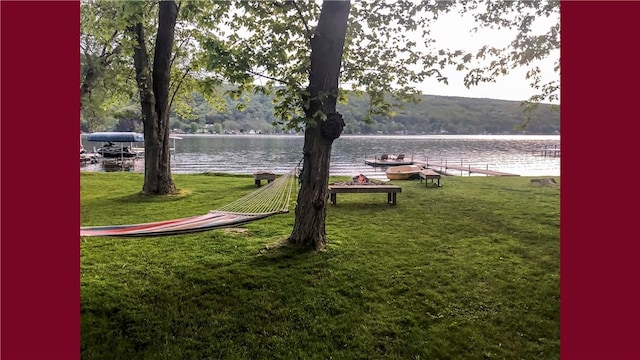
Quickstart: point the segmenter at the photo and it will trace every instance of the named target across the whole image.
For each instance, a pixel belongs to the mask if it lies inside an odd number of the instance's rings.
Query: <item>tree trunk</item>
[[[175,1],[159,1],[158,28],[153,66],[153,72],[150,71],[149,58],[146,46],[143,25],[139,22],[134,28],[137,41],[137,46],[134,52],[134,61],[136,72],[136,80],[139,88],[143,118],[145,153],[145,175],[142,193],[147,194],[170,194],[175,192],[176,188],[171,176],[170,163],[169,120],[169,89],[171,60],[178,9]]]
[[[330,1],[324,0],[317,28],[311,41],[311,69],[309,79],[309,107],[304,110],[308,121],[305,131],[303,170],[300,175],[301,183],[295,214],[295,221],[292,233],[288,240],[291,244],[322,249],[327,244],[325,224],[328,196],[328,183],[332,142],[339,137],[344,126],[343,118],[336,110],[339,77],[350,6],[350,1]]]

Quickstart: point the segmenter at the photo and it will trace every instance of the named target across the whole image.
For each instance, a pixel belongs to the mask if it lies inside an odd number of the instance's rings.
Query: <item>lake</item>
[[[394,155],[402,152],[409,158],[422,161],[428,159],[505,172],[526,176],[560,176],[560,157],[546,157],[533,154],[536,149],[560,147],[560,135],[412,135],[410,136],[342,136],[334,142],[331,160],[330,174],[352,176],[362,173],[371,178],[386,179],[383,168],[375,168],[364,164],[364,160],[385,154]],[[199,134],[197,135],[179,135],[184,138],[176,141],[176,151],[171,160],[172,172],[177,174],[186,173],[220,172],[239,174],[250,174],[259,170],[266,170],[281,174],[293,168],[301,160],[304,141],[304,136],[282,135],[217,135]],[[106,171],[101,164],[81,165],[81,171]],[[100,143],[88,142],[85,134],[81,137],[84,147],[89,151],[100,146]],[[144,160],[137,160],[129,171],[144,172]],[[449,170],[451,175],[469,175],[459,171]]]

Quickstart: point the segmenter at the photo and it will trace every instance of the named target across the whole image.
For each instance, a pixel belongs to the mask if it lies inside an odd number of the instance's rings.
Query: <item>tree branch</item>
[[[168,105],[168,109],[171,109],[175,98],[180,88],[184,81],[184,80],[190,72],[191,69],[189,68],[187,69],[186,69],[182,77],[181,78],[177,83],[177,85],[171,96],[171,98]]]
[[[104,45],[100,56],[103,58],[109,57],[113,52],[109,53],[107,52],[107,48],[110,43],[115,39],[118,33],[118,30],[116,29],[111,36]],[[116,48],[118,47],[117,45]]]
[[[291,1],[296,9],[298,14],[298,16],[302,22],[306,30],[307,34],[307,38],[310,40],[312,36],[312,33],[305,18],[304,17],[301,10],[296,1]]]
[[[294,83],[296,82],[293,83],[280,79],[259,73],[256,72],[251,70],[247,70],[247,73],[253,75],[265,78],[271,80],[287,85],[294,85],[298,86],[300,84]]]
[[[176,48],[181,49],[184,44],[188,42],[191,38],[192,37],[187,37],[183,39],[182,39],[179,45],[176,46],[178,47]],[[172,67],[175,61],[178,56],[178,51],[175,51],[170,62],[170,63]]]

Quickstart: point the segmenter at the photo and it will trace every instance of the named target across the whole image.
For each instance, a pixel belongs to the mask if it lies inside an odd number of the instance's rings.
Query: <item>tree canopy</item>
[[[467,87],[494,80],[516,69],[527,68],[526,75],[532,86],[532,95],[527,104],[559,102],[559,75],[553,81],[543,82],[543,71],[538,64],[540,60],[552,57],[559,73],[559,1],[537,2],[501,2],[465,1],[458,2],[360,1],[351,6],[340,84],[342,89],[368,94],[369,108],[363,117],[375,119],[375,115],[393,115],[419,94],[417,85],[431,77],[443,83],[449,82],[448,75],[455,71],[464,73]],[[179,118],[194,120],[193,91],[202,94],[215,112],[220,113],[232,106],[239,110],[246,108],[251,97],[240,95],[245,91],[270,95],[270,101],[275,100],[273,121],[282,127],[301,128],[302,103],[299,96],[308,80],[309,40],[319,17],[320,1],[236,2],[187,1],[182,4],[176,27],[176,42],[172,72],[172,88],[176,90],[171,109]],[[123,37],[128,21],[123,10],[123,3],[99,0],[83,0],[81,15],[81,71],[82,121],[96,131],[114,127],[114,113],[137,97],[131,60],[132,50]],[[479,44],[476,50],[450,48],[431,37],[431,26],[446,15],[472,16],[477,23],[473,30],[485,28],[502,29],[516,34],[510,44]],[[141,2],[150,14],[157,9],[153,3]],[[154,44],[154,33],[148,31],[148,45]],[[240,87],[222,87],[223,83],[235,84]],[[344,104],[347,99],[346,93],[340,96]],[[147,26],[155,25],[151,16]],[[352,93],[347,97],[355,101]]]
[[[554,56],[556,65],[555,72],[559,70],[559,1],[539,2],[504,2],[460,1],[417,2],[400,0],[391,2],[377,1],[357,1],[351,6],[340,78],[341,88],[367,94],[371,104],[368,115],[386,115],[394,113],[394,108],[416,99],[418,85],[430,78],[446,83],[451,72],[463,72],[465,85],[469,87],[486,82],[492,82],[518,68],[525,68],[533,90],[529,103],[552,102],[558,100],[559,76],[549,82],[544,83],[539,61]],[[303,128],[304,122],[300,116],[305,105],[300,96],[308,82],[309,52],[309,40],[315,30],[320,12],[319,2],[310,1],[285,1],[281,2],[241,2],[233,9],[232,14],[222,19],[224,34],[205,43],[209,53],[208,69],[215,72],[235,74],[229,80],[241,85],[239,91],[267,92],[280,85],[276,92],[275,116],[293,128]],[[452,49],[432,38],[430,27],[444,15],[455,13],[473,16],[477,25],[473,30],[489,28],[517,31],[514,39],[508,44],[480,44],[476,51],[465,49]]]

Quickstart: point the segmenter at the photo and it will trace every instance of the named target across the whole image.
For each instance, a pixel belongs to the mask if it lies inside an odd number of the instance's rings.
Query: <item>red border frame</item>
[[[582,2],[562,1],[561,6],[561,130],[562,135],[561,192],[561,359],[640,359],[639,344],[638,288],[640,283],[638,269],[638,162],[639,83],[640,2]]]
[[[3,360],[16,359],[80,359],[80,353],[79,198],[79,168],[77,164],[79,131],[79,1],[41,2],[0,1],[0,71],[1,77],[0,96],[0,215],[0,257],[0,296],[0,356]],[[58,154],[53,156],[45,149],[54,146]]]
[[[1,71],[0,104],[0,216],[1,335],[0,354],[1,359],[79,359],[80,325],[79,296],[79,169],[75,160],[78,137],[79,1],[8,2],[3,0],[0,4],[0,67]],[[639,359],[639,331],[638,204],[638,148],[639,90],[638,54],[640,2],[580,2],[562,1],[562,101],[561,290],[561,359]],[[60,149],[59,157],[43,159],[46,154],[34,144],[52,144]]]

